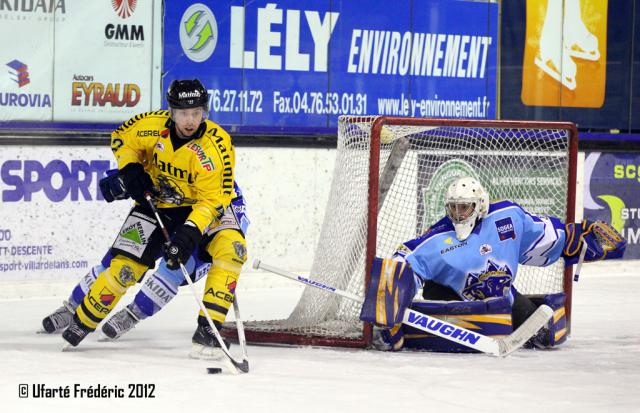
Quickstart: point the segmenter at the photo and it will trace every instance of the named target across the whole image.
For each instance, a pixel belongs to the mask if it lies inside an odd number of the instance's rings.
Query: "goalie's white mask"
[[[451,220],[455,229],[457,239],[461,241],[466,240],[475,227],[477,220],[481,219],[487,215],[489,204],[489,196],[477,179],[469,177],[463,177],[455,180],[449,187],[445,195],[445,208],[447,215]]]

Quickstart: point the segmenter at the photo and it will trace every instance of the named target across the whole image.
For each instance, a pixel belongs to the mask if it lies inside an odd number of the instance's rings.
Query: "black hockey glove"
[[[171,242],[166,244],[165,245],[163,255],[169,269],[173,270],[178,269],[180,263],[186,264],[189,258],[192,254],[195,248],[200,241],[202,237],[200,230],[194,225],[185,223],[184,225],[177,229]]]
[[[134,200],[140,203],[145,203],[145,193],[154,191],[154,184],[149,174],[144,171],[144,167],[139,163],[130,163],[120,170],[119,175],[121,178],[124,186],[126,190]]]
[[[99,187],[102,194],[106,202],[112,202],[115,200],[121,200],[129,198],[129,195],[126,190],[121,176],[119,174],[116,169],[107,171],[107,176],[99,180]]]

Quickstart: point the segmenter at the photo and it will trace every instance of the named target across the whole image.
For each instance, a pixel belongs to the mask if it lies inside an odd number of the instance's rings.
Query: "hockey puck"
[[[222,370],[221,368],[211,367],[212,368],[207,368],[207,373],[210,374],[218,374],[222,372]]]

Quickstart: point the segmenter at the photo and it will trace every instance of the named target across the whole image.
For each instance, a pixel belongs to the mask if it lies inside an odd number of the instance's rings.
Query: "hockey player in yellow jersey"
[[[208,119],[208,93],[198,80],[175,80],[166,92],[169,110],[143,113],[127,121],[112,133],[111,146],[119,166],[118,177],[124,189],[136,202],[121,228],[111,249],[113,257],[109,266],[97,278],[76,310],[71,324],[63,333],[63,339],[76,347],[111,311],[129,287],[135,284],[162,253],[169,269],[177,270],[180,263],[186,263],[196,248],[212,262],[205,284],[204,304],[215,323],[220,327],[234,298],[235,287],[243,264],[246,259],[246,245],[242,232],[229,227],[203,237],[210,225],[221,221],[234,195],[234,178],[235,154],[231,138],[225,130]],[[207,355],[206,349],[214,349],[219,346],[203,314],[199,314],[197,328],[192,340],[195,346],[195,355]],[[166,244],[161,229],[146,199],[147,193],[152,195],[161,218],[171,236],[171,243]]]

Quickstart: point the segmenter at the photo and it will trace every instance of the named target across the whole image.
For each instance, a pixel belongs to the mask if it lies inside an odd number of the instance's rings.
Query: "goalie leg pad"
[[[532,339],[530,347],[545,348],[549,348],[557,346],[563,343],[567,340],[567,323],[565,306],[566,296],[564,293],[553,293],[555,294],[537,295],[528,295],[526,296],[538,306],[545,304],[554,309],[554,314],[552,318],[544,329]]]
[[[414,301],[410,308],[425,314],[431,315],[435,318],[442,318],[449,322],[481,334],[489,336],[499,336],[512,334],[511,306],[508,297],[498,297],[481,301],[434,301],[424,300]],[[405,325],[403,326],[404,334],[404,347],[418,350],[440,352],[478,352],[469,347],[435,336]]]
[[[375,257],[370,274],[370,281],[360,315],[361,320],[372,323],[382,327],[391,328],[402,322],[405,309],[410,305],[416,290],[414,273],[406,261],[394,259],[382,259]]]
[[[589,262],[606,259],[622,258],[625,250],[627,242],[612,226],[602,221],[591,221],[585,220],[580,223],[570,223],[566,225],[565,231],[566,235],[564,249],[562,255],[564,257],[566,265],[572,265],[577,263],[584,244],[586,244],[587,248],[584,261]]]

